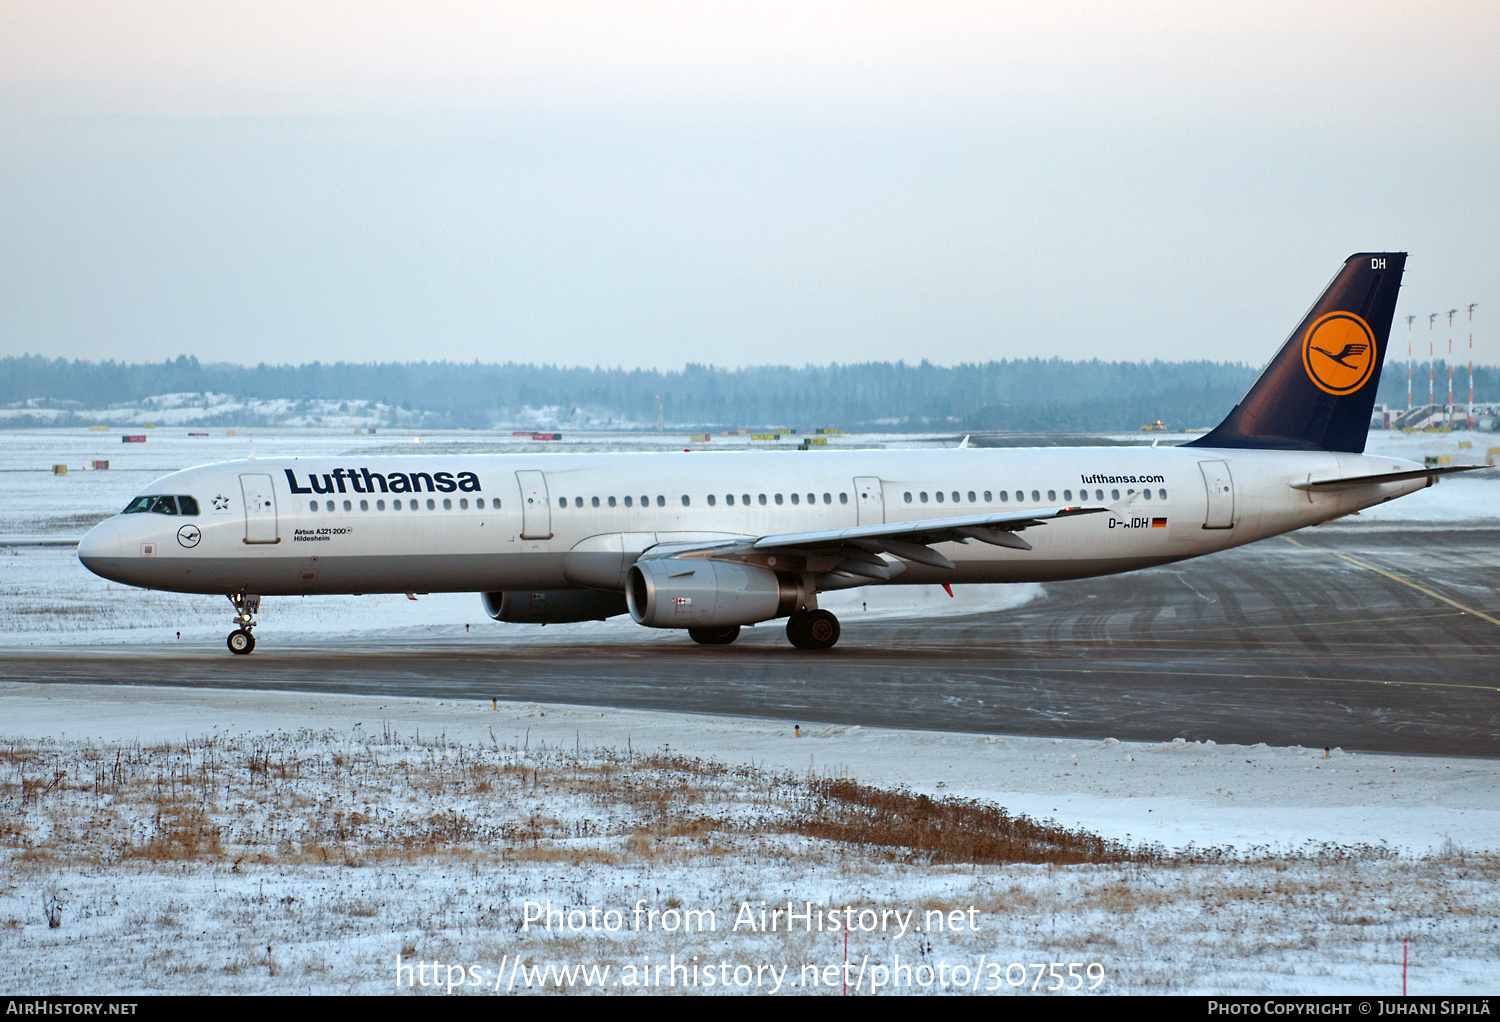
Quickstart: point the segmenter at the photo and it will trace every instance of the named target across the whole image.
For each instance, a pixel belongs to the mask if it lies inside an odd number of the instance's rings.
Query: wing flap
[[[642,559],[684,557],[777,563],[774,555],[789,554],[828,565],[815,571],[833,570],[865,578],[888,580],[906,571],[903,560],[951,571],[955,563],[931,546],[944,542],[967,542],[970,538],[995,546],[1025,551],[1033,547],[1015,533],[1062,518],[1108,512],[1104,507],[1058,507],[957,517],[748,538],[724,539],[711,542],[664,544],[647,550]],[[882,560],[881,553],[896,557],[896,562]]]

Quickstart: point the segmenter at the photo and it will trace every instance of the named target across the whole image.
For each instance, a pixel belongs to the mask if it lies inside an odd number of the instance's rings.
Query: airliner
[[[828,650],[840,637],[839,619],[818,604],[821,593],[863,586],[1054,581],[1126,572],[1209,554],[1335,519],[1432,485],[1447,470],[1363,453],[1406,253],[1359,253],[1349,258],[1242,399],[1217,428],[1179,447],[638,453],[248,459],[191,468],[164,476],[81,539],[77,555],[84,566],[107,579],[145,589],[228,596],[234,610],[228,649],[248,655],[263,595],[477,592],[496,621],[539,624],[599,620],[627,613],[643,627],[679,629],[706,646],[732,643],[744,626],[785,618],[786,638],[801,650]]]

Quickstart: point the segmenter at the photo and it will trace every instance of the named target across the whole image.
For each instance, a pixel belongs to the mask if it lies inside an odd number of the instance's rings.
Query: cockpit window
[[[180,515],[198,516],[199,510],[196,500],[189,496],[157,495],[139,496],[131,501],[121,514],[144,513],[154,513],[175,516]]]

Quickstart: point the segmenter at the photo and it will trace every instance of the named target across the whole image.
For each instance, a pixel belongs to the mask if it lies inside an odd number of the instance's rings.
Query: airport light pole
[[[1432,410],[1435,404],[1434,378],[1435,370],[1435,363],[1434,344],[1430,335],[1429,342],[1429,396],[1428,411],[1429,429],[1431,424]],[[1436,312],[1429,315],[1429,329],[1431,334],[1436,318],[1441,314]]]
[[[1458,309],[1450,309],[1447,313],[1449,321],[1448,354],[1447,356],[1448,388],[1447,404],[1449,420],[1448,424],[1451,428],[1452,408],[1453,404],[1452,385],[1453,370],[1452,365],[1452,321]]]
[[[1475,420],[1473,409],[1474,371],[1473,360],[1472,316],[1476,303],[1468,303],[1467,310],[1470,324],[1469,333],[1469,357],[1468,361],[1469,371],[1468,415],[1470,427],[1473,427]]]
[[[1410,413],[1412,406],[1411,394],[1412,390],[1412,376],[1413,372],[1412,345],[1410,337],[1413,322],[1416,317],[1415,315],[1408,315],[1406,318],[1408,325],[1409,332],[1408,351],[1408,375],[1407,398],[1407,412]]]

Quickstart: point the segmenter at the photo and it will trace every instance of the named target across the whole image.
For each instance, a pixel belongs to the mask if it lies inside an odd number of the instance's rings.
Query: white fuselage
[[[943,543],[937,548],[956,566],[951,570],[913,564],[894,584],[1044,581],[1116,573],[1206,554],[1319,523],[1423,488],[1430,480],[1418,478],[1331,491],[1294,490],[1293,483],[1421,468],[1396,459],[1364,455],[1190,448],[1082,448],[370,457],[247,460],[191,468],[156,480],[144,493],[192,496],[198,515],[118,514],[89,532],[78,553],[90,571],[142,588],[199,593],[313,594],[591,588],[623,590],[626,571],[640,553],[654,545],[840,528],[1065,505],[1107,508],[1107,512],[1058,520],[1025,530],[1029,551],[976,543]]]

